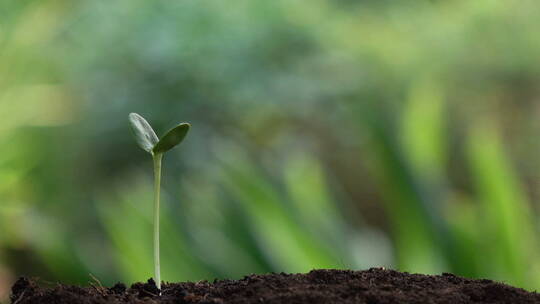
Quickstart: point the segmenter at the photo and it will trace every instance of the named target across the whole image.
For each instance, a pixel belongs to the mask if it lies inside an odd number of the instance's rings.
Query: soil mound
[[[540,303],[540,294],[527,291],[489,280],[478,280],[462,278],[451,274],[445,274],[434,276],[404,273],[380,268],[374,268],[364,271],[334,270],[314,270],[306,274],[272,274],[247,276],[240,280],[224,280],[178,283],[164,283],[161,296],[153,280],[143,283],[137,283],[128,288],[122,282],[108,288],[98,286],[84,287],[61,285],[50,288],[40,288],[35,281],[24,278],[19,279],[13,286],[11,298],[12,304],[67,304],[78,303],[82,304],[121,303],[154,303],[181,304],[185,303],[214,304],[281,303],[304,304],[333,303],[391,304],[416,303],[443,304],[478,303]]]

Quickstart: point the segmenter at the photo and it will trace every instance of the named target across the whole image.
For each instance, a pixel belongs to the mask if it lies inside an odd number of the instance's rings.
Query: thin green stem
[[[153,154],[154,174],[155,183],[154,188],[154,248],[154,277],[157,288],[161,290],[160,265],[160,238],[159,234],[160,200],[161,169],[163,154],[161,153]]]

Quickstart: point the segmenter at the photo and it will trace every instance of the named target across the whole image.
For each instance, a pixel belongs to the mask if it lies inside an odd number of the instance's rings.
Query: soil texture
[[[82,304],[123,303],[211,304],[284,303],[299,304],[338,303],[386,304],[423,303],[435,304],[486,303],[540,303],[540,294],[513,287],[489,280],[468,279],[449,274],[438,275],[434,276],[404,273],[380,268],[374,268],[364,271],[334,270],[314,270],[306,274],[272,274],[247,276],[240,280],[222,280],[179,283],[163,283],[161,296],[152,279],[145,283],[137,283],[128,288],[120,282],[109,288],[96,285],[85,287],[62,285],[46,288],[39,287],[36,281],[21,278],[13,285],[11,297],[12,304],[67,304],[78,303]]]

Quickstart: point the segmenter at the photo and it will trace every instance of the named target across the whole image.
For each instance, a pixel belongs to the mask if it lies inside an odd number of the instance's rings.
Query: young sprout
[[[154,230],[154,271],[156,284],[157,288],[161,290],[159,240],[159,218],[160,198],[161,168],[163,154],[178,145],[185,137],[190,128],[190,124],[186,123],[181,123],[169,130],[160,140],[148,122],[141,116],[135,113],[130,113],[129,118],[130,124],[136,140],[139,146],[144,150],[152,155],[154,168]]]

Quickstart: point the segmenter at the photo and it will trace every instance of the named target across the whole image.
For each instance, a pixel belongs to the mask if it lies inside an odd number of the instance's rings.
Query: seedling
[[[129,118],[130,124],[136,140],[138,144],[142,149],[151,154],[153,159],[154,175],[154,232],[153,236],[154,246],[154,271],[156,284],[157,288],[161,290],[160,268],[159,229],[160,190],[161,178],[161,170],[162,160],[164,153],[170,150],[182,142],[190,128],[190,124],[186,123],[181,123],[169,130],[160,140],[148,122],[141,116],[135,113],[130,113]]]

